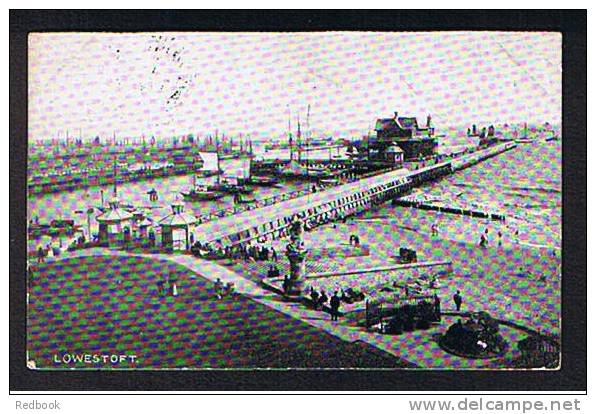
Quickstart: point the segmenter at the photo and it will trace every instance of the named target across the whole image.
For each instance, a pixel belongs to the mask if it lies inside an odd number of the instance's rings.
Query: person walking
[[[282,286],[283,291],[284,295],[290,294],[289,293],[291,287],[290,284],[291,283],[290,278],[286,275],[285,274]]]
[[[43,263],[45,258],[45,252],[42,246],[40,245],[37,250],[37,262],[39,263]]]
[[[453,298],[454,304],[455,302],[456,310],[459,312],[461,309],[463,299],[461,295],[459,290],[456,290],[458,291],[454,294]]]
[[[484,234],[481,234],[479,245],[482,248],[486,248],[487,246],[487,240]]]
[[[331,314],[331,320],[333,321],[337,321],[339,317],[339,309],[341,302],[341,301],[336,290],[330,300]]]
[[[318,310],[319,304],[319,294],[315,289],[311,287],[310,298],[311,296],[311,303],[313,307],[313,309]]]
[[[441,305],[439,296],[436,293],[434,296],[434,316],[436,321],[440,322],[441,320]]]
[[[217,299],[222,299],[223,295],[223,287],[224,287],[223,283],[220,278],[217,278],[214,284],[214,292]]]
[[[156,283],[158,295],[160,296],[164,296],[165,292],[164,291],[164,283],[166,283],[162,280],[158,280]]]

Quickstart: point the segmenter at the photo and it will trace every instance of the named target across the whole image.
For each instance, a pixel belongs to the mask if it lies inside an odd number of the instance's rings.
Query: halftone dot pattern
[[[307,103],[314,104],[309,123],[317,135],[359,135],[369,130],[375,114],[390,113],[394,108],[421,116],[432,113],[438,125],[467,125],[471,122],[559,120],[561,108],[561,36],[557,33],[524,32],[332,33],[240,34],[168,33],[154,34],[32,34],[29,43],[29,100],[30,140],[66,135],[67,129],[75,137],[82,128],[84,137],[111,137],[116,130],[119,136],[169,137],[173,135],[214,133],[215,128],[233,135],[240,133],[276,138],[285,135],[288,107],[305,112]]]
[[[211,283],[174,263],[136,257],[110,257],[101,256],[71,259],[34,266],[31,273],[28,321],[28,352],[38,368],[46,369],[83,368],[164,368],[339,367],[395,367],[406,366],[400,360],[368,345],[347,343],[242,296],[220,301],[215,299]],[[80,363],[66,367],[54,361],[54,357],[76,352],[87,353],[137,355],[137,363],[126,362],[120,365]],[[157,280],[175,277],[181,294],[176,297],[161,297],[157,292]]]
[[[309,132],[316,137],[359,137],[371,131],[376,118],[388,116],[394,111],[421,118],[430,112],[434,124],[446,131],[439,147],[474,144],[464,131],[468,126],[495,124],[504,137],[523,138],[523,121],[528,121],[530,135],[547,121],[558,127],[561,109],[561,36],[556,33],[443,33],[394,33],[210,34],[188,33],[136,34],[32,34],[29,44],[29,138],[32,143],[44,139],[101,139],[172,142],[188,135],[252,136],[261,140],[287,139],[288,118],[294,132],[300,112],[304,131],[306,106],[311,105]],[[294,309],[292,316],[257,301],[250,291],[231,300],[215,301],[209,278],[166,260],[99,256],[94,258],[70,258],[31,266],[28,323],[28,351],[38,368],[66,368],[52,361],[59,353],[123,353],[139,355],[139,364],[114,366],[78,364],[79,368],[266,368],[385,367],[457,368],[507,367],[506,361],[470,361],[447,354],[433,341],[455,318],[445,317],[441,326],[396,336],[370,334],[368,342],[344,340],[356,329],[347,322],[324,328],[305,323],[314,316],[307,308]],[[541,135],[540,142],[524,145],[414,191],[454,207],[503,213],[504,222],[384,205],[345,223],[324,226],[304,235],[311,253],[305,266],[308,274],[336,272],[393,264],[400,246],[417,250],[418,260],[452,260],[454,274],[441,280],[439,295],[445,310],[453,309],[452,296],[459,289],[464,299],[464,310],[485,310],[497,317],[545,333],[560,335],[561,223],[561,143],[544,141]],[[84,177],[79,189],[50,194],[31,194],[28,201],[28,219],[45,223],[58,219],[72,219],[87,232],[96,233],[99,207],[112,197],[113,186]],[[100,176],[112,174],[113,164],[167,163],[178,157],[184,166],[195,161],[187,156],[159,151],[112,157],[98,147],[94,153],[64,161],[54,154],[40,156],[31,145],[30,179],[49,171],[68,174],[67,168],[97,168]],[[190,176],[173,176],[118,184],[116,193],[121,202],[142,208],[159,234],[158,220],[171,213],[170,207],[192,183]],[[246,279],[260,283],[271,262],[244,263],[232,262],[224,264]],[[198,217],[233,206],[232,195],[215,202],[185,202],[185,211]],[[253,195],[258,199],[307,187],[309,183],[284,182],[282,188],[258,188]],[[157,280],[176,278],[181,296],[161,297],[157,292]],[[513,348],[507,358],[517,358],[515,343],[526,336],[521,330],[503,326],[502,332]],[[284,239],[275,242],[282,274],[288,273]],[[345,247],[350,234],[358,234],[366,251]],[[69,244],[69,240],[29,240],[30,253],[40,244]],[[350,282],[356,287],[375,279],[356,273]],[[149,200],[148,192],[155,188],[160,200]],[[482,234],[487,241],[487,248],[478,246]],[[229,172],[240,166],[226,160]],[[258,216],[250,214],[245,217],[250,224]],[[397,270],[396,279],[410,276]],[[212,228],[216,232],[223,228],[216,222]]]

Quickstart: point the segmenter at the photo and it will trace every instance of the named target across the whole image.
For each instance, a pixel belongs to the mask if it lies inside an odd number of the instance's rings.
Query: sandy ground
[[[554,249],[539,248],[505,239],[501,247],[493,240],[488,248],[480,248],[474,236],[487,227],[485,221],[470,222],[463,226],[440,226],[439,236],[431,236],[430,225],[436,218],[425,212],[414,210],[400,220],[393,218],[379,218],[379,211],[371,211],[345,224],[328,225],[306,234],[306,244],[313,246],[340,243],[351,234],[358,234],[362,241],[370,246],[371,254],[383,256],[395,255],[400,246],[412,248],[418,252],[419,260],[449,260],[453,262],[454,276],[445,283],[440,295],[443,303],[452,307],[451,299],[456,290],[462,290],[466,310],[486,310],[504,319],[512,320],[544,332],[559,333],[560,323],[560,252]],[[489,227],[489,235],[495,233],[494,228]],[[441,213],[432,213],[435,217]]]
[[[329,224],[305,233],[304,238],[307,247],[315,250],[340,245],[347,245],[350,234],[357,234],[363,244],[370,248],[370,256],[362,259],[362,263],[372,261],[380,263],[389,262],[389,257],[397,255],[400,247],[408,247],[417,251],[419,261],[451,260],[453,264],[453,276],[443,284],[439,294],[444,307],[453,308],[452,297],[460,289],[464,298],[464,310],[485,310],[500,318],[516,322],[542,332],[556,334],[560,333],[560,297],[561,261],[559,248],[539,247],[523,238],[506,231],[508,224],[448,214],[396,207],[387,204],[380,208],[369,211],[344,223]],[[336,258],[326,259],[308,259],[307,271],[333,271],[345,266],[337,262],[348,261],[355,267],[359,265],[357,258]],[[489,244],[487,248],[478,247],[479,235],[489,228]],[[285,264],[286,259],[282,257],[286,240],[277,240],[274,245],[280,256],[280,262]],[[266,273],[267,263],[261,262],[257,265],[263,277]],[[431,229],[432,223],[438,223],[439,234],[432,236]],[[496,233],[500,229],[503,235],[500,247]],[[239,266],[236,271],[243,272]]]

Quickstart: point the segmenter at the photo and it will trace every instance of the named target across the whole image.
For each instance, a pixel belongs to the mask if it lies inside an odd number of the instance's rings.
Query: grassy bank
[[[28,358],[34,360],[38,368],[69,368],[73,366],[89,368],[231,368],[270,367],[276,368],[297,367],[395,367],[406,366],[400,360],[369,345],[361,343],[348,343],[243,296],[220,300],[214,298],[211,283],[201,276],[173,263],[143,258],[101,256],[69,259],[33,266],[31,277],[28,316]],[[54,356],[66,353],[135,354],[138,362],[113,365],[79,363],[68,366],[54,362]],[[159,296],[157,289],[157,280],[177,279],[179,297]]]

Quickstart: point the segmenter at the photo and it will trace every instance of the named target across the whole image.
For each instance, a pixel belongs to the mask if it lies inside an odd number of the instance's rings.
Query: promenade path
[[[280,296],[261,287],[259,283],[243,276],[229,268],[213,261],[209,261],[188,255],[148,254],[132,254],[127,252],[102,248],[94,248],[67,253],[58,260],[74,257],[93,256],[139,256],[175,262],[214,282],[219,277],[223,283],[234,282],[237,292],[273,309],[328,333],[347,342],[362,341],[422,368],[446,368],[471,369],[489,367],[495,364],[495,360],[478,360],[462,358],[443,352],[436,342],[436,335],[444,331],[456,319],[449,317],[444,319],[444,323],[425,331],[416,331],[396,336],[368,332],[345,319],[332,323],[329,314],[311,309],[302,304],[283,301]],[[521,331],[505,327],[501,332],[513,344],[525,336]],[[513,350],[509,358],[517,357],[517,351]]]

